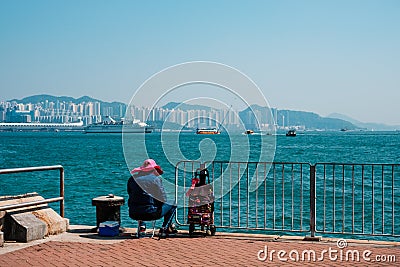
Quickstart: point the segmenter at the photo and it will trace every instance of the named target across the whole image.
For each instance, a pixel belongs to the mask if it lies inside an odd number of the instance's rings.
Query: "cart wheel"
[[[212,236],[214,236],[216,232],[216,228],[215,225],[210,225],[210,232]]]
[[[195,229],[195,226],[192,222],[189,226],[189,235],[192,236]]]

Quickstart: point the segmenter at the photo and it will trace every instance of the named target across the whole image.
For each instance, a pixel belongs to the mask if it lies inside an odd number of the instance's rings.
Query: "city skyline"
[[[47,111],[39,117],[38,109],[35,113],[31,113],[32,121],[51,122],[63,123],[64,122],[73,122],[83,118],[85,125],[92,123],[101,122],[104,117],[109,116],[119,119],[125,116],[127,104],[122,102],[113,102],[119,106],[117,108],[108,106],[109,102],[88,96],[83,96],[77,99],[69,96],[35,95],[25,97],[21,99],[11,99],[6,101],[0,100],[0,121],[6,121],[5,109],[12,104],[17,107],[18,112],[30,110],[31,111],[38,107]],[[192,122],[194,114],[190,115],[176,115],[177,112],[170,112],[175,110],[181,112],[180,106],[186,103],[169,102],[161,105],[151,107],[142,105],[134,108],[137,112],[137,108],[141,109],[140,113],[132,111],[134,117],[142,121],[157,121],[155,120],[168,121],[184,125],[187,123],[182,121],[185,117],[188,121],[187,126],[192,127],[199,125],[199,121]],[[213,109],[206,114],[195,113],[197,117],[201,117],[208,118],[209,123],[202,123],[203,126],[217,126],[226,117],[226,113],[232,108],[224,107],[206,106],[208,105],[200,102],[200,105],[188,105],[192,107],[190,111],[193,112],[204,109]],[[385,129],[398,129],[399,125],[391,125],[380,122],[362,122],[350,117],[345,114],[335,112],[324,118],[337,118],[348,121],[362,128],[367,128],[374,129],[375,127]],[[279,116],[276,114],[272,115],[281,127],[290,125],[289,114],[286,118],[282,112]],[[283,112],[301,112],[315,114],[323,118],[325,117],[313,111],[303,111],[286,109],[286,108],[279,109],[275,107],[266,107],[274,113],[278,111]],[[239,125],[238,119],[233,116],[229,116],[230,120],[235,122],[228,121],[227,123],[235,126]],[[46,97],[60,99],[65,98],[74,100],[50,102]],[[33,103],[25,100],[34,97],[38,97],[43,100]],[[272,124],[273,117],[269,119],[263,119],[262,124]],[[232,110],[235,116],[247,108]],[[57,108],[50,112],[46,109],[49,104],[53,109],[55,104]],[[107,104],[107,107],[100,107],[100,103]],[[84,101],[77,101],[81,98],[87,99]],[[178,108],[165,107],[172,105]],[[155,116],[154,111],[160,112]],[[23,101],[24,99],[25,104],[17,101]],[[69,114],[64,114],[66,109]],[[301,127],[303,125],[291,125]],[[187,107],[182,110],[186,112]]]
[[[110,107],[105,108],[101,106],[101,100],[95,99],[81,102],[65,101],[56,100],[55,102],[44,99],[35,103],[30,102],[22,103],[14,99],[9,101],[0,101],[0,121],[9,122],[48,122],[63,123],[83,120],[85,125],[93,123],[101,122],[103,118],[108,116],[120,119],[124,116],[127,105],[122,102],[117,111]],[[143,107],[131,107],[131,112],[134,118],[143,121],[166,121],[194,127],[202,122],[207,126],[216,126],[223,121],[228,125],[240,125],[239,119],[236,112],[223,109],[216,109],[212,108],[208,111],[199,109],[182,110],[178,107],[173,109],[158,107]]]
[[[207,127],[226,128],[236,131],[245,128],[265,130],[295,128],[299,130],[312,129],[338,129],[345,128],[349,129],[392,130],[398,130],[400,126],[393,126],[376,123],[364,123],[336,113],[335,116],[322,117],[316,113],[256,106],[249,107],[241,110],[224,107],[212,107],[183,103],[171,102],[161,107],[129,106],[123,103],[109,103],[87,96],[77,99],[66,96],[58,97],[47,95],[38,95],[24,98],[20,100],[14,98],[11,102],[0,101],[0,122],[9,122],[14,123],[25,122],[58,123],[70,123],[82,121],[84,125],[102,122],[108,117],[120,120],[126,116],[126,111],[130,113],[129,118],[147,122],[151,124],[155,122],[170,122],[189,128]]]

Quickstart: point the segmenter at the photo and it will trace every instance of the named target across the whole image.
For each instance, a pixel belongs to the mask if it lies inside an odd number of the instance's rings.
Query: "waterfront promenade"
[[[306,266],[318,265],[331,266],[366,266],[396,266],[400,260],[400,242],[391,242],[347,240],[347,247],[340,249],[336,239],[323,239],[319,242],[302,241],[302,237],[287,237],[256,235],[232,234],[217,232],[216,236],[210,237],[197,236],[190,238],[184,230],[177,235],[166,239],[148,238],[137,239],[131,235],[136,229],[126,229],[126,232],[117,237],[106,238],[90,232],[90,226],[72,226],[69,232],[24,244],[20,243],[6,242],[0,250],[0,267],[23,266],[268,266],[279,266],[283,265]],[[315,251],[315,262],[312,256]],[[360,258],[357,262],[356,253]],[[295,255],[299,255],[297,261]]]

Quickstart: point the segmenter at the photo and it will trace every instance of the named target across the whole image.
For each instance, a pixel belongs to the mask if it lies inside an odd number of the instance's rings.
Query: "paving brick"
[[[393,266],[400,261],[400,249],[398,245],[394,246],[370,244],[351,244],[342,251],[357,250],[361,252],[368,250],[373,251],[369,258],[373,259],[377,255],[392,255],[396,256],[396,262],[368,262],[362,259],[358,262],[341,260],[338,256],[337,260],[330,260],[326,253],[322,261],[315,261],[301,260],[294,262],[287,255],[292,251],[297,251],[301,253],[306,250],[314,250],[318,258],[324,250],[334,249],[340,251],[337,247],[335,242],[327,243],[321,243],[289,242],[285,241],[273,242],[266,240],[241,239],[216,237],[210,238],[171,238],[159,240],[149,238],[143,239],[136,239],[128,238],[116,244],[111,244],[56,241],[52,241],[0,255],[0,267],[21,266],[134,266],[140,265],[145,266],[187,266],[191,265],[206,266],[280,266],[284,265],[301,266],[312,266],[316,265],[333,266],[376,266]],[[258,260],[257,255],[260,250],[264,250],[268,249],[267,256],[264,261]],[[280,261],[277,254],[281,250],[285,252],[286,261]]]

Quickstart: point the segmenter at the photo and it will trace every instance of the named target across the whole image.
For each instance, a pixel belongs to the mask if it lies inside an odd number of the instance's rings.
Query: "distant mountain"
[[[339,113],[333,113],[329,115],[328,114],[328,118],[335,118],[345,120],[350,122],[356,126],[363,129],[374,130],[395,130],[400,128],[400,126],[396,126],[388,125],[380,123],[367,123],[361,122],[350,117]]]
[[[358,128],[358,127],[346,120],[335,118],[330,118],[322,117],[316,113],[310,112],[299,111],[283,110],[279,110],[278,113],[285,114],[288,116],[288,123],[294,125],[304,125],[308,129],[315,129],[338,130],[343,129],[354,130]]]
[[[271,121],[273,120],[270,116],[270,112],[267,107],[262,107],[258,105],[252,105],[251,107],[239,112],[239,116],[244,123],[245,121],[245,127],[251,129],[257,129],[257,125],[255,125],[255,118],[253,112],[249,112],[251,108],[254,112],[258,111],[261,116],[261,123],[276,124],[280,126],[303,126],[307,129],[339,130],[342,129],[354,130],[360,128],[351,122],[340,118],[330,118],[322,117],[316,113],[300,111],[271,109],[273,116],[276,117],[277,122]],[[176,109],[179,105],[179,109],[186,111],[187,110],[204,110],[209,111],[213,108],[207,106],[184,104],[175,102],[171,102],[161,107],[165,109]]]
[[[195,105],[183,103],[174,102],[170,102],[165,105],[161,107],[164,109],[168,109],[170,110],[179,108],[179,109],[183,111],[194,110],[202,110],[209,111],[213,108],[207,106],[201,105]]]
[[[321,117],[321,116],[315,113],[302,111],[284,110],[271,109],[272,114],[276,117],[276,124],[280,126],[303,126],[307,129],[339,130],[342,129],[354,130],[358,128],[358,127],[348,121],[342,119]],[[274,123],[266,116],[269,112],[266,107],[261,107],[257,105],[252,105],[251,108],[254,111],[259,111],[265,117],[261,117],[262,123]],[[250,107],[238,113],[243,121],[253,121],[248,117],[251,116]],[[251,128],[256,125],[246,125],[246,127]]]
[[[57,100],[61,102],[65,102],[67,103],[71,102],[75,104],[76,104],[84,102],[91,102],[110,103],[121,104],[125,105],[124,103],[118,102],[106,102],[87,96],[83,96],[79,98],[75,98],[67,96],[55,96],[44,94],[40,94],[42,95],[35,95],[23,98],[24,99],[17,99],[7,100],[10,102],[15,101],[17,102],[26,104],[27,103],[38,103],[43,102],[47,100],[50,102],[56,102]]]
[[[111,115],[117,119],[118,119],[125,114],[126,107],[127,105],[121,102],[106,102],[87,96],[83,96],[77,99],[72,97],[66,96],[55,96],[44,94],[39,95],[35,95],[23,98],[24,99],[16,99],[8,100],[8,102],[14,101],[19,103],[23,103],[25,104],[30,103],[34,104],[39,103],[44,103],[47,99],[47,101],[56,103],[57,101],[61,102],[78,104],[84,102],[97,102],[101,103],[101,108],[103,111],[109,109],[113,110],[115,112]],[[103,113],[108,113],[107,111]]]

